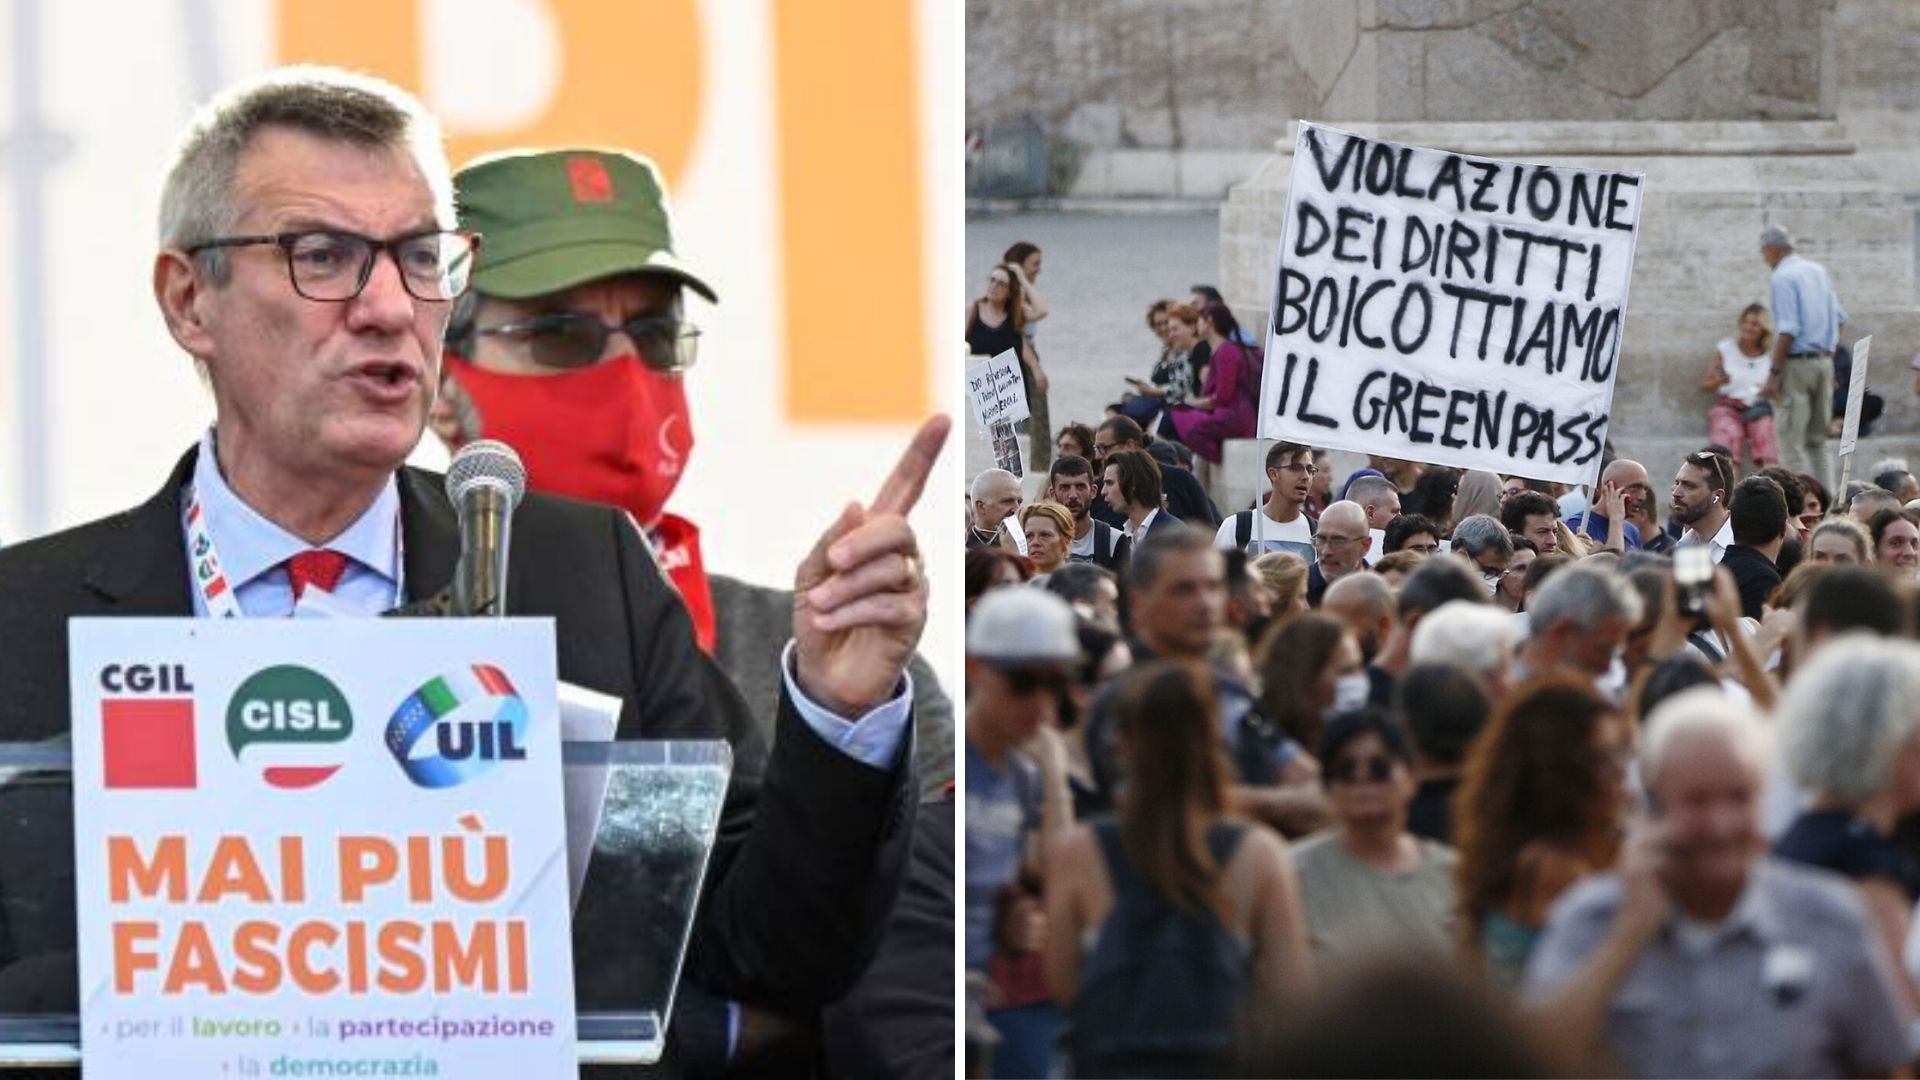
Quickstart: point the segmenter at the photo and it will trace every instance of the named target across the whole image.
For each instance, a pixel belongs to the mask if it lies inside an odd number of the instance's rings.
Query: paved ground
[[[1193,283],[1216,283],[1219,269],[1217,214],[1210,211],[1156,214],[1039,213],[968,217],[966,293],[953,317],[963,317],[965,302],[983,293],[988,271],[1010,244],[1025,239],[1042,247],[1044,264],[1038,287],[1054,311],[1039,327],[1035,342],[1053,387],[1049,396],[1054,430],[1073,419],[1096,423],[1125,388],[1124,375],[1148,376],[1160,346],[1145,324],[1146,307],[1161,297],[1185,300]],[[966,463],[969,477],[992,464],[989,447],[970,424]]]

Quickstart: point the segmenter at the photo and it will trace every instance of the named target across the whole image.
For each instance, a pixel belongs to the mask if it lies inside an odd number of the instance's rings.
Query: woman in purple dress
[[[1259,351],[1251,351],[1234,340],[1240,329],[1229,309],[1223,304],[1210,304],[1200,312],[1199,328],[1212,353],[1200,394],[1168,410],[1177,436],[1200,460],[1195,473],[1203,485],[1210,484],[1210,466],[1222,460],[1222,444],[1226,439],[1255,437],[1257,427],[1256,416],[1261,375]]]

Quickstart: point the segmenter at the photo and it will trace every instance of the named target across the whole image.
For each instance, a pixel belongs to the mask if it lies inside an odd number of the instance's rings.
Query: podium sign
[[[571,1075],[576,1067],[574,1001],[553,626],[550,620],[308,620],[74,619],[69,628],[82,1055],[89,1077],[415,1075]]]

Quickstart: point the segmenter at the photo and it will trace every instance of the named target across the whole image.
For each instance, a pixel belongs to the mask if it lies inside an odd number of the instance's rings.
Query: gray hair
[[[1397,494],[1397,488],[1392,481],[1382,476],[1362,476],[1352,481],[1345,493],[1345,501],[1351,501],[1364,507],[1367,503],[1381,499],[1390,492]]]
[[[453,184],[439,125],[415,98],[386,81],[334,68],[304,65],[278,69],[228,89],[204,106],[191,121],[175,151],[163,185],[159,214],[159,243],[164,247],[183,250],[233,230],[244,213],[235,196],[235,182],[245,150],[263,129],[281,127],[357,147],[404,149],[418,166],[433,196],[436,218],[443,229],[455,224]],[[224,284],[229,270],[223,249],[213,248],[199,255],[212,281]]]
[[[1553,625],[1564,621],[1584,630],[1590,630],[1606,619],[1617,618],[1631,624],[1639,620],[1642,606],[1639,594],[1620,576],[1607,569],[1577,563],[1555,572],[1528,603],[1531,637],[1543,639]]]
[[[1777,708],[1782,752],[1794,778],[1807,790],[1858,804],[1885,787],[1891,765],[1903,745],[1920,732],[1920,644],[1886,639],[1857,631],[1836,640],[1837,647],[1823,648],[1792,678]]]
[[[1488,675],[1511,653],[1517,638],[1517,626],[1513,615],[1502,608],[1486,603],[1456,600],[1445,603],[1424,617],[1415,629],[1410,648],[1411,663],[1435,663],[1461,668],[1475,675]]]
[[[1767,748],[1766,735],[1752,709],[1735,706],[1716,684],[1688,689],[1663,701],[1646,720],[1639,759],[1641,784],[1645,790],[1652,792],[1674,745],[1686,737],[1721,737],[1748,763],[1756,779],[1765,775]]]
[[[1461,478],[1457,487],[1454,505],[1454,516],[1463,521],[1468,517],[1476,515],[1497,516],[1501,502],[1502,482],[1498,475],[1484,470],[1468,470]]]
[[[1771,247],[1790,249],[1794,246],[1792,238],[1786,229],[1777,225],[1769,225],[1762,229],[1760,235],[1760,246],[1764,248]]]
[[[989,468],[978,474],[973,480],[969,490],[969,498],[974,501],[984,501],[989,483],[1002,479],[1013,482],[1017,488],[1019,481],[1010,471],[998,468]]]
[[[1452,550],[1464,550],[1471,556],[1477,556],[1490,549],[1498,550],[1504,558],[1512,558],[1513,546],[1507,530],[1499,520],[1487,514],[1473,514],[1455,524],[1451,536]]]

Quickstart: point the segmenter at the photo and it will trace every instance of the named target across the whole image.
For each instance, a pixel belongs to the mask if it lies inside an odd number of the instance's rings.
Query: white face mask
[[[1339,678],[1334,685],[1333,701],[1326,714],[1330,717],[1356,711],[1367,706],[1371,692],[1371,682],[1364,669]]]

